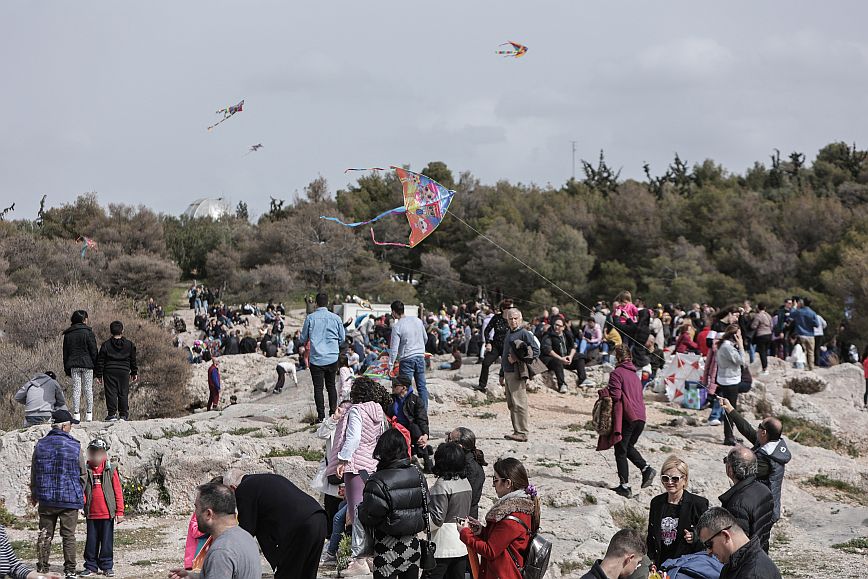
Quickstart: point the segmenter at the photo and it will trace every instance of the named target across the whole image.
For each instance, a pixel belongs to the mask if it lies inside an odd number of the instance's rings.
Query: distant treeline
[[[719,306],[749,298],[776,306],[788,295],[809,295],[830,324],[846,323],[850,339],[868,338],[868,177],[868,153],[841,142],[821,148],[811,163],[801,151],[782,156],[777,151],[742,174],[729,173],[711,160],[690,164],[676,155],[669,167],[645,167],[646,180],[622,180],[602,155],[592,163],[583,161],[584,177],[557,188],[510,183],[482,184],[468,172],[455,177],[445,164],[432,161],[422,172],[457,192],[449,211],[460,219],[446,217],[439,229],[415,249],[373,247],[367,230],[359,231],[318,219],[320,215],[340,216],[351,221],[366,219],[401,204],[401,186],[392,173],[363,175],[354,186],[332,195],[323,179],[316,179],[292,200],[272,199],[270,210],[252,224],[243,201],[233,214],[216,220],[159,215],[144,207],[100,206],[94,194],[80,196],[75,203],[42,210],[38,219],[7,221],[18,216],[13,211],[0,226],[0,296],[25,293],[35,286],[86,280],[108,291],[165,299],[173,281],[193,277],[224,288],[230,300],[288,299],[318,289],[382,300],[422,301],[430,307],[470,300],[481,290],[503,292],[532,312],[554,303],[576,314],[581,307],[493,244],[492,240],[586,305],[627,289],[653,303],[710,303]],[[376,223],[378,238],[403,241],[410,232],[405,219],[397,217]],[[98,244],[82,258],[80,236],[92,238]]]

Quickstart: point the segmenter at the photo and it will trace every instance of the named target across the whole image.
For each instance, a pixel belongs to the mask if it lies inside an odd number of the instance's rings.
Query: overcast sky
[[[140,204],[177,215],[196,197],[219,196],[246,201],[255,215],[267,209],[269,196],[288,198],[319,174],[327,178],[332,192],[350,182],[343,168],[407,163],[418,170],[431,160],[444,160],[455,173],[468,169],[485,183],[500,179],[561,185],[572,173],[570,140],[577,141],[577,157],[595,160],[601,148],[625,176],[641,177],[644,160],[660,171],[677,151],[690,163],[710,157],[739,173],[756,160],[767,160],[772,148],[804,151],[811,160],[820,146],[839,139],[867,146],[868,44],[864,33],[868,5],[860,2],[654,1],[441,0],[437,2],[199,0],[135,2],[4,1],[0,28],[0,104],[0,206],[16,201],[15,218],[33,218],[43,193],[51,205],[72,201],[80,192],[97,191],[100,201]],[[244,98],[246,109],[208,134],[215,110]],[[509,40],[525,43],[530,50],[521,60],[496,56],[498,44]],[[254,143],[263,143],[261,151],[243,156]]]

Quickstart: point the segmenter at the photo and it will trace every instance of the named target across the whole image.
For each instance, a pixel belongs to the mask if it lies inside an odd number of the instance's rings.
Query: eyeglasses
[[[714,539],[724,531],[730,530],[731,526],[729,526],[720,530],[707,540],[703,542],[703,544],[706,550],[711,550],[713,547],[713,543]]]
[[[672,484],[676,484],[683,478],[680,476],[673,476],[665,475],[665,474],[660,476],[661,480],[664,484],[667,484],[671,482]]]
[[[767,430],[764,424],[765,423],[759,423],[757,429],[757,430],[761,430],[765,431]]]
[[[496,484],[499,482],[502,482],[507,481],[510,479],[505,479],[499,478],[496,476],[492,476],[492,481],[495,485]]]

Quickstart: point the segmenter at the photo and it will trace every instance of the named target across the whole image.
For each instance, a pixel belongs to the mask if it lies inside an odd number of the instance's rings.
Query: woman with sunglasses
[[[653,498],[650,505],[649,521],[647,535],[647,555],[658,569],[664,561],[700,551],[703,547],[695,527],[700,517],[709,507],[709,501],[705,498],[691,493],[686,490],[688,484],[689,470],[687,463],[675,455],[667,458],[661,468],[661,480],[666,492]]]
[[[525,556],[528,550],[531,533],[536,532],[540,524],[540,502],[535,487],[530,484],[526,470],[522,463],[513,457],[499,459],[494,465],[493,485],[498,498],[485,517],[485,526],[470,518],[462,520],[460,524],[460,540],[479,555],[481,559],[478,579],[521,579]]]

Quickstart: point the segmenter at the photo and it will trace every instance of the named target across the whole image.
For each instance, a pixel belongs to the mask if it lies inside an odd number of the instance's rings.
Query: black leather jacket
[[[365,484],[363,500],[358,509],[359,520],[367,527],[374,528],[385,534],[395,537],[404,537],[414,535],[425,529],[423,492],[428,495],[427,484],[420,472],[407,457],[393,462],[385,466],[381,465]]]

